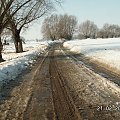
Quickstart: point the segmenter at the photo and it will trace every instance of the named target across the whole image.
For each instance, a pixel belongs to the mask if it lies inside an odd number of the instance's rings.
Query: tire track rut
[[[69,94],[65,84],[64,83],[64,79],[58,70],[57,65],[55,61],[54,56],[51,60],[50,64],[50,68],[51,82],[51,86],[52,90],[53,98],[54,107],[56,116],[56,120],[82,120],[79,113],[78,112],[78,111],[75,106]]]

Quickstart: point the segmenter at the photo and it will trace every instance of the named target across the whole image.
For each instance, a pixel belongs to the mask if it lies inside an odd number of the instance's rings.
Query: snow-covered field
[[[37,56],[43,53],[49,45],[50,43],[51,45],[51,41],[47,41],[43,42],[28,42],[25,44],[23,44],[24,50],[25,51],[27,52],[19,53],[15,53],[14,45],[12,43],[8,46],[4,46],[3,53],[3,57],[6,61],[2,63],[0,63],[0,81],[9,80],[15,79],[18,75],[19,74],[35,61]]]
[[[78,40],[74,40],[65,42],[63,45],[65,48],[70,49],[71,52],[79,54],[80,53],[84,54],[87,57],[92,58],[90,59],[95,60],[101,63],[105,63],[107,65],[112,68],[114,68],[119,71],[120,71],[120,38],[116,38],[102,39],[98,38],[100,39],[92,39]]]

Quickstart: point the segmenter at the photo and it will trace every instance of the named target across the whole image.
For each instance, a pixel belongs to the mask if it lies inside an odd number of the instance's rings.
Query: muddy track
[[[44,61],[40,67],[41,68],[38,68],[36,76],[34,79],[33,89],[31,99],[30,99],[25,111],[23,119],[25,120],[29,119],[30,120],[47,120],[45,119],[52,120],[81,120],[80,115],[73,102],[68,92],[65,84],[64,83],[64,79],[63,79],[61,74],[60,74],[55,61],[54,56],[54,50],[53,50],[51,51],[50,51],[48,56]]]
[[[78,111],[75,106],[72,99],[71,98],[69,94],[65,84],[64,81],[65,81],[64,79],[60,73],[57,67],[57,66],[56,62],[54,58],[55,57],[51,58],[50,67],[51,83],[51,87],[53,96],[53,100],[55,112],[56,117],[55,115],[56,120],[82,120],[79,113],[78,112]]]
[[[95,79],[96,79],[89,71],[81,67],[77,68],[75,63],[71,59],[67,59],[68,55],[67,57],[64,53],[64,50],[62,51],[59,44],[52,47],[54,48],[50,50],[47,56],[43,56],[40,58],[38,60],[34,67],[25,74],[20,79],[20,84],[16,84],[13,80],[13,82],[8,84],[9,87],[11,84],[11,90],[7,86],[5,90],[4,88],[2,93],[5,97],[6,94],[8,90],[9,91],[8,98],[0,101],[0,120],[119,120],[119,115],[118,111],[101,110],[100,105],[102,105],[102,107],[106,108],[106,104],[103,103],[102,100],[109,101],[113,100],[115,103],[118,99],[118,97],[117,97],[105,89],[101,89],[98,85],[96,88],[95,84],[88,84]],[[93,104],[89,103],[92,101],[94,103],[99,103],[97,104]],[[108,94],[112,99],[107,98]],[[14,86],[12,85],[15,84]],[[96,93],[94,92],[97,91]],[[96,100],[91,100],[94,99]]]
[[[111,69],[105,64],[99,62],[94,60],[89,59],[91,58],[86,57],[82,54],[78,54],[80,55],[70,53],[68,50],[64,50],[64,52],[65,52],[67,56],[71,57],[74,61],[78,62],[78,64],[83,64],[84,65],[96,73],[108,79],[116,84],[120,86],[120,73],[115,71],[113,71],[115,70],[111,68]],[[63,47],[60,48],[63,49]]]
[[[34,65],[34,66],[29,69],[24,73],[26,74],[22,74],[15,80],[8,82],[1,90],[0,110],[0,120],[13,120],[11,119],[18,120],[23,120],[23,119],[27,120],[27,119],[31,120],[35,119],[36,120],[43,120],[46,118],[44,117],[51,118],[52,118],[54,113],[52,113],[52,106],[50,96],[51,91],[48,89],[50,88],[49,81],[51,81],[47,77],[47,73],[49,72],[46,72],[46,77],[40,74],[44,74],[44,72],[49,68],[45,67],[43,68],[43,64],[45,64],[48,66],[49,62],[46,57],[46,53],[42,55],[44,56],[39,57],[37,61]],[[37,103],[41,103],[42,104],[41,106]],[[43,100],[45,101],[46,99],[46,102],[42,102]],[[45,79],[43,82],[42,84],[42,81],[44,79]],[[42,116],[45,114],[47,116]],[[45,113],[43,115],[42,111],[43,112]],[[41,70],[42,68],[45,70]],[[43,71],[43,73],[41,72],[39,71]],[[46,85],[47,83],[48,85],[48,86]],[[38,110],[42,109],[41,110],[41,111]],[[45,97],[44,95],[45,92]],[[46,103],[46,108],[45,106]],[[45,111],[46,109],[46,112],[43,111]],[[45,62],[46,60],[46,63]],[[48,99],[50,100],[47,100]],[[41,115],[41,118],[40,117]]]
[[[33,119],[38,120],[43,120],[47,119],[52,120],[82,120],[78,111],[75,106],[71,97],[70,96],[65,84],[64,85],[64,80],[57,67],[57,65],[54,58],[54,49],[52,52],[51,50],[47,58],[46,57],[38,68],[37,67],[36,73],[36,77],[35,75],[32,91],[33,89],[32,94],[29,100],[28,104],[24,113],[23,119],[26,120],[26,119],[33,120]],[[47,73],[45,76],[46,69],[47,67]],[[44,96],[42,93],[44,90]],[[47,75],[47,79],[46,81],[46,77]],[[47,98],[46,96],[47,93]],[[45,91],[44,89],[45,87]],[[44,100],[41,100],[42,99]]]
[[[10,82],[7,86],[11,85],[11,87],[14,87],[10,92],[11,97],[7,100],[2,102],[0,106],[0,120],[13,120],[11,119],[20,120],[81,120],[80,116],[71,98],[70,97],[69,93],[68,93],[63,81],[64,81],[57,68],[55,62],[54,58],[53,51],[50,50],[50,53],[45,57],[39,59],[34,68],[32,68],[29,72],[29,73],[24,76],[19,78],[21,82],[17,87],[16,85],[12,86]],[[3,91],[6,96],[7,87],[6,87]],[[14,82],[13,80],[13,84],[15,84]]]
[[[54,120],[54,109],[52,101],[52,95],[50,82],[49,69],[49,58],[48,56],[42,60],[44,61],[39,66],[35,77],[34,80],[32,91],[32,96],[24,113],[23,119],[26,120],[46,120],[46,119],[50,120]]]
[[[89,76],[90,78],[88,79],[98,79],[92,76],[94,75],[88,69],[84,69],[84,67],[83,67],[85,64],[79,62],[79,60],[72,56],[73,55],[68,54],[64,54],[64,50],[63,50],[59,48],[59,50],[62,52],[57,54],[62,60],[58,62],[60,65],[57,67],[61,69],[60,72],[61,74],[62,72],[62,76],[65,76],[67,80],[66,85],[68,89],[69,87],[70,95],[71,95],[74,102],[83,120],[85,119],[86,120],[119,120],[119,107],[118,109],[116,108],[120,106],[119,105],[117,106],[114,102],[118,100],[119,102],[119,98],[113,93],[113,95],[111,90],[111,92],[107,90],[107,88],[103,89],[105,90],[98,89],[99,91],[99,93],[96,97],[96,98],[93,97],[93,101],[95,102],[95,104],[91,104],[87,102],[86,103],[87,96],[89,100],[93,93],[93,96],[94,96],[95,91],[97,91],[93,89],[95,88],[87,88],[86,84],[87,85],[89,81],[87,82],[86,78]],[[78,79],[78,81],[81,81],[80,84],[75,84],[75,86],[73,84],[76,80],[74,82],[74,79],[72,84],[70,84],[71,79],[68,77],[69,71],[70,73],[72,69],[72,73],[75,75],[77,73],[74,73],[70,64],[72,62],[69,62],[71,60],[75,61],[77,61],[78,63],[77,66],[80,65],[79,68],[80,70],[81,68],[81,77],[84,73],[85,71],[86,76],[84,76]],[[85,92],[85,91],[81,90],[84,88],[85,85],[85,89],[89,89],[89,93],[91,94],[90,96],[88,93],[83,97],[79,95]],[[105,101],[111,101],[106,104],[105,102],[97,102],[96,104],[95,100],[100,99],[98,98],[105,99]],[[82,86],[80,87],[79,88],[77,93],[77,88],[76,90],[71,87],[72,86],[76,87],[78,86]],[[67,65],[66,63],[68,63],[68,65],[69,65],[68,70],[66,65],[66,69],[64,69],[65,64]],[[67,58],[65,57],[69,57],[68,60],[63,59],[63,58]],[[109,100],[109,98],[107,94],[109,94],[111,96]],[[74,78],[70,75],[72,78],[72,79]],[[83,84],[84,85],[79,85],[81,84]],[[70,59],[71,58],[73,59],[70,60]],[[64,62],[62,61],[66,61]],[[111,103],[112,102],[114,103]]]

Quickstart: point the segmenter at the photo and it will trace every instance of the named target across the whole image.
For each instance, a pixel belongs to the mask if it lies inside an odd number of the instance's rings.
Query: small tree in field
[[[103,36],[104,38],[108,38],[119,37],[120,35],[120,27],[117,25],[105,23],[102,28],[101,31],[105,34]]]
[[[84,38],[96,38],[98,30],[98,28],[96,24],[94,24],[94,22],[88,20],[84,22],[79,25],[79,27],[78,31],[80,35],[84,36]]]

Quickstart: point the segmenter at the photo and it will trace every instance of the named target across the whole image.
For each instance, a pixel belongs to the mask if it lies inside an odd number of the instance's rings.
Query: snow
[[[8,60],[9,60],[23,56],[24,56],[29,53],[25,52],[21,53],[15,53],[15,50],[14,45],[12,42],[9,46],[5,45],[7,46],[4,46],[3,51],[3,59]],[[42,50],[46,49],[48,45],[49,42],[39,42],[41,43],[37,42],[26,42],[26,44],[23,44],[24,50],[25,51],[31,51],[31,52],[38,48],[41,48],[41,53],[42,51]]]
[[[24,70],[31,65],[32,65],[32,63],[36,61],[37,56],[42,54],[44,52],[51,42],[52,41],[47,41],[43,42],[28,42],[22,46],[25,48],[23,49],[27,52],[19,53],[15,53],[14,44],[11,44],[7,46],[4,46],[3,54],[3,58],[7,61],[0,63],[0,82],[6,81],[13,80]]]
[[[111,67],[111,68],[115,68],[116,70],[120,70],[120,38],[113,38],[103,39],[99,38],[97,39],[92,39],[76,40],[68,41],[63,44],[64,47],[68,49],[72,52],[76,54],[82,53],[83,54],[87,57],[91,58],[93,60],[99,61],[100,63],[104,63]]]
[[[75,46],[71,48],[70,51],[74,53],[75,51],[76,54],[80,54],[81,50],[81,47],[77,46]]]

